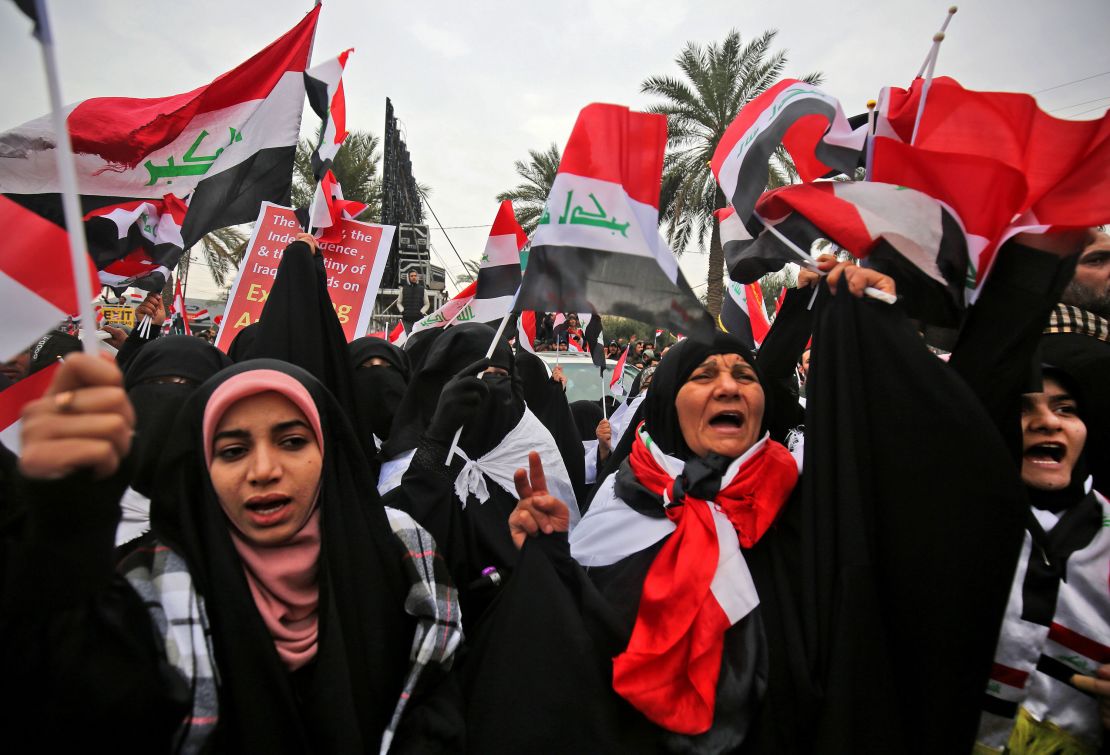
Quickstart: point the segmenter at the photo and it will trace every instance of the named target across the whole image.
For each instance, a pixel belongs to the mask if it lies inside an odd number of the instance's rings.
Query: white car
[[[564,373],[568,380],[566,395],[568,402],[583,400],[596,401],[600,400],[603,384],[598,367],[594,364],[589,354],[561,352],[541,352],[536,354],[544,363],[550,373],[557,364],[562,367]],[[627,396],[634,381],[640,370],[629,364],[625,364],[621,381],[624,391],[618,398]],[[609,382],[612,377],[612,370],[617,363],[608,360],[604,382],[604,389],[609,396]]]

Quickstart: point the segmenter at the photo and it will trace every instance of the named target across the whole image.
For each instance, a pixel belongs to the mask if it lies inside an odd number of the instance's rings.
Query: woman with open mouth
[[[576,526],[548,487],[537,459],[516,475],[519,504],[509,520],[521,555],[467,662],[468,744],[476,751],[763,753],[850,751],[966,752],[970,749],[1023,520],[1012,503],[1021,485],[998,479],[1011,462],[1001,441],[981,436],[991,421],[962,379],[928,351],[899,309],[858,298],[868,284],[894,292],[889,277],[828,259],[813,315],[815,326],[789,327],[794,353],[782,353],[773,330],[757,356],[723,333],[709,343],[688,339],[671,348],[658,365],[638,423],[612,453],[618,470],[602,480],[587,512]],[[805,470],[779,442],[783,414],[795,411],[779,387],[812,332],[815,352],[811,399],[807,404]],[[793,314],[808,317],[809,291],[788,295],[778,326]],[[507,721],[498,702],[512,696],[519,714]]]
[[[1110,598],[1107,592],[1107,575],[1110,559],[1110,501],[1092,486],[1086,456],[1087,428],[1079,384],[1064,371],[1046,364],[1042,369],[1042,391],[1022,395],[1021,408],[1022,451],[1021,474],[1031,505],[989,684],[986,689],[976,752],[1095,752],[1110,726]]]
[[[463,745],[450,697],[438,696],[461,637],[458,603],[431,537],[407,515],[382,506],[354,431],[331,394],[304,370],[276,360],[252,360],[225,369],[204,383],[184,405],[162,455],[151,503],[151,531],[136,542],[123,562],[112,568],[112,540],[125,476],[120,464],[130,443],[133,416],[115,367],[91,356],[75,355],[61,367],[48,394],[26,410],[22,472],[28,480],[28,522],[22,536],[6,543],[10,564],[0,604],[0,626],[6,639],[4,697],[34,739],[33,749],[54,749],[49,743],[110,742],[120,751],[323,752],[380,752],[393,742],[420,751],[456,751]],[[26,705],[11,700],[14,688],[23,693]]]

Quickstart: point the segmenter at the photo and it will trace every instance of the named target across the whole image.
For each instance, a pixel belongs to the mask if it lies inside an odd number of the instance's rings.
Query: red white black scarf
[[[675,531],[661,549],[648,572],[630,642],[625,651],[614,659],[614,690],[655,723],[671,731],[686,734],[702,734],[712,726],[725,632],[759,604],[755,588],[739,547],[752,547],[770,526],[798,479],[796,462],[785,447],[764,437],[723,475],[722,488],[711,502],[681,494],[667,468],[677,461],[662,454],[641,426],[628,460],[639,483],[663,499],[668,519],[675,524]]]

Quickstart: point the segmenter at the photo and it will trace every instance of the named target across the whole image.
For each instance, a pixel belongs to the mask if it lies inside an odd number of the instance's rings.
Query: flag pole
[[[931,61],[935,62],[935,58],[939,45],[939,41],[934,37],[934,43],[914,78],[919,78],[923,76]],[[953,5],[948,8],[946,16],[938,32],[941,36],[945,33],[952,18],[958,10],[957,6]]]
[[[78,199],[78,189],[70,136],[63,107],[51,26],[49,22],[45,0],[35,0],[39,26],[39,39],[47,80],[53,126],[57,140],[56,160],[59,173],[63,209],[70,249],[71,262],[77,300],[79,317],[84,326],[79,330],[84,352],[96,355],[100,350],[92,304],[93,295],[86,272],[89,264],[84,226]]]
[[[511,309],[502,319],[487,351],[485,355],[485,359],[490,359],[494,352],[497,344],[503,334],[508,321],[514,313]],[[454,457],[463,428],[461,425],[457,430],[450,446],[445,462],[445,466],[449,466]],[[480,380],[484,372],[477,376]]]
[[[872,174],[872,166],[874,141],[875,123],[875,112],[877,104],[875,100],[872,99],[867,101],[866,105],[868,112],[868,121],[866,138],[865,157],[865,180],[870,181]]]
[[[608,420],[606,398],[605,370],[603,366],[600,370],[601,380],[601,403],[603,414],[603,419]]]
[[[920,78],[924,72],[925,78],[915,118],[913,131],[911,136],[910,145],[915,144],[926,101],[934,75],[936,63],[939,53],[939,48],[945,37],[946,30],[953,16],[958,10],[957,6],[950,6],[940,29],[933,37],[933,43],[924,63],[915,78]]]
[[[812,254],[804,250],[780,232],[757,213],[753,213],[753,217],[759,220],[768,231],[803,259],[799,263],[815,272],[825,275],[818,267],[815,259]],[[896,303],[897,297],[873,287],[869,286],[864,289],[865,295],[888,304]]]

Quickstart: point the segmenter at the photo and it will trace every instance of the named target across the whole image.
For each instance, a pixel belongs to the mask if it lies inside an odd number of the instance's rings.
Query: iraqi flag
[[[789,186],[766,193],[756,205],[761,216],[775,220],[777,229],[787,220],[792,241],[807,249],[816,238],[826,238],[858,258],[867,258],[868,264],[896,276],[900,282],[900,294],[915,293],[910,297],[921,310],[912,314],[936,324],[954,324],[963,308],[963,292],[969,273],[968,244],[960,218],[945,204],[919,191],[889,184],[870,182],[823,182]],[[759,247],[783,247],[781,241],[765,230],[747,252],[757,251]],[[744,280],[742,256],[733,258],[737,280]],[[987,205],[991,199],[984,197],[981,204]]]
[[[393,330],[389,333],[388,340],[390,343],[398,347],[403,346],[408,337],[404,330],[403,323],[399,320]]]
[[[520,251],[527,242],[527,236],[516,220],[511,201],[505,199],[500,205],[481,259],[477,277],[477,286],[474,298],[470,303],[471,315],[468,319],[486,323],[499,321],[513,309],[515,296],[521,283]]]
[[[25,405],[44,396],[49,387],[60,364],[56,362],[37,371],[0,392],[0,445],[17,455],[20,450],[21,434],[21,416]]]
[[[968,237],[972,299],[983,283],[998,247],[1014,233],[1090,227],[1110,221],[1110,205],[1104,200],[1110,191],[1110,113],[1094,120],[1078,121],[1056,118],[1041,110],[1033,97],[1025,94],[969,91],[949,76],[932,79],[914,145],[909,146],[924,83],[918,78],[909,89],[889,88],[882,91],[878,106],[872,163],[872,179],[915,189],[944,202],[962,220]]]
[[[0,359],[6,361],[27,348],[44,333],[79,311],[68,236],[63,228],[48,221],[7,198],[0,195],[0,226],[6,230],[6,241],[0,248],[0,322]],[[91,291],[97,289],[95,269],[90,262],[81,273],[89,276]]]
[[[788,263],[805,265],[810,262],[809,257],[783,241],[767,227],[773,226],[778,233],[783,233],[806,252],[814,240],[820,237],[803,218],[764,218],[767,225],[753,237],[732,207],[727,207],[714,212],[720,227],[720,236],[727,269],[732,280],[744,283],[750,283],[758,280],[765,275],[780,270]]]
[[[334,243],[341,240],[340,226],[343,219],[353,220],[369,206],[358,201],[344,200],[340,184],[329,168],[318,182],[309,212],[309,226],[322,230],[319,239],[326,243]]]
[[[719,142],[711,161],[711,168],[728,201],[739,212],[741,220],[748,222],[758,199],[767,187],[769,160],[780,144],[785,147],[803,181],[811,181],[834,172],[850,175],[859,163],[866,137],[866,127],[853,129],[836,99],[826,94],[813,85],[793,79],[785,79],[744,105]]]
[[[186,204],[172,193],[160,199],[140,199],[105,206],[89,212],[84,216],[90,256],[99,271],[100,282],[117,290],[132,286],[149,291],[159,292],[183,253],[181,229],[187,210]]]
[[[175,289],[174,298],[170,308],[170,315],[166,323],[168,333],[188,335],[192,335],[190,319],[183,294],[180,276],[175,279]]]
[[[465,322],[473,319],[472,311],[470,305],[476,293],[477,287],[477,281],[473,281],[439,308],[421,320],[413,324],[410,335],[424,330],[445,327],[456,322]]]
[[[534,343],[536,339],[536,326],[537,320],[536,313],[531,310],[526,310],[520,313],[517,322],[518,333],[517,340],[517,345],[529,352],[535,354]]]
[[[712,320],[687,283],[672,252],[658,231],[658,206],[663,158],[667,137],[667,119],[662,115],[635,112],[618,105],[591,104],[581,111],[568,142],[537,229],[533,237],[518,306],[539,311],[598,311],[667,325],[672,329],[711,337]]]
[[[763,302],[761,289],[758,283],[742,284],[729,279],[725,287],[726,293],[718,323],[722,330],[739,339],[750,349],[754,350],[760,346],[770,328]]]
[[[317,5],[292,30],[235,69],[190,92],[159,98],[102,97],[85,100],[69,108],[66,117],[72,140],[79,188],[84,213],[136,199],[162,200],[169,192],[184,199],[189,207],[181,228],[183,248],[188,248],[211,230],[255,220],[262,200],[287,205],[305,92],[304,74],[319,13]],[[62,226],[60,191],[54,153],[55,138],[48,115],[0,135],[0,193]],[[172,268],[167,259],[159,264]]]
[[[323,120],[320,139],[311,156],[311,164],[314,175],[319,182],[329,170],[337,152],[347,136],[345,96],[342,78],[348,55],[355,50],[349,48],[333,58],[306,71],[304,75],[307,98],[312,110]]]
[[[610,382],[610,392],[615,395],[623,395],[623,385],[621,381],[631,345],[630,342],[626,347],[613,368],[613,373]]]

